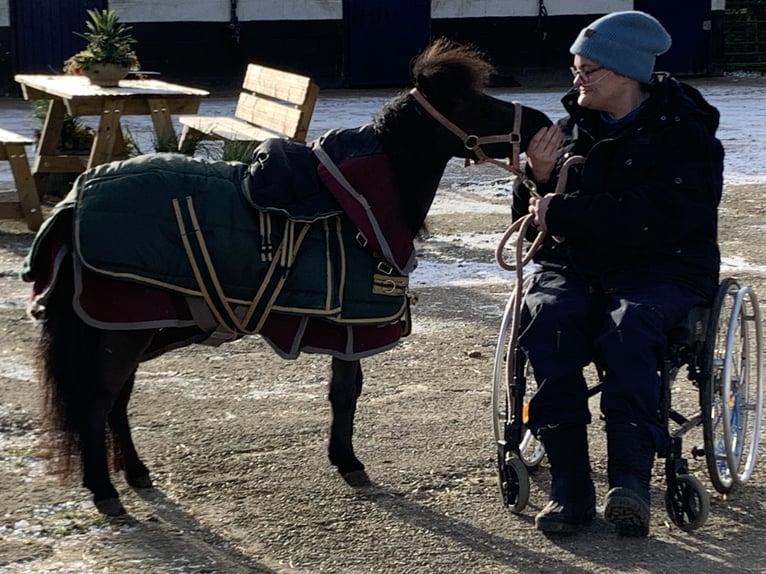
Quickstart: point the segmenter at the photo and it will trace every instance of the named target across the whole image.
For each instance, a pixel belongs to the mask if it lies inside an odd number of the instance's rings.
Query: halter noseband
[[[529,188],[531,192],[536,192],[536,186],[526,175],[520,167],[520,155],[522,108],[520,102],[514,102],[514,116],[513,131],[508,134],[485,136],[469,135],[437,110],[417,88],[411,88],[410,93],[421,106],[435,119],[443,126],[461,139],[465,148],[474,153],[479,163],[489,162],[509,171],[519,177],[522,183]],[[482,144],[490,144],[492,143],[510,143],[512,147],[512,153],[507,163],[488,157],[481,147]]]

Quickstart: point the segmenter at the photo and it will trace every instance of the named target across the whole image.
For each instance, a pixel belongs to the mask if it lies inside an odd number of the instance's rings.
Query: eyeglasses
[[[600,66],[586,70],[579,69],[575,67],[569,67],[570,71],[572,74],[573,78],[577,79],[579,77],[581,81],[585,84],[591,83],[593,74],[606,68],[603,66]],[[602,77],[607,74],[603,74]]]

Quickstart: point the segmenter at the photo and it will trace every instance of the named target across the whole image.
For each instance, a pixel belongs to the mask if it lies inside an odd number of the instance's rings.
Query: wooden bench
[[[251,142],[257,144],[269,138],[284,138],[304,143],[320,88],[308,77],[250,63],[247,69],[234,117],[192,115],[180,116],[179,120],[183,127],[178,149],[184,153],[193,153],[199,140],[222,140],[226,142]]]
[[[25,150],[25,145],[35,144],[33,140],[11,131],[0,128],[0,161],[9,161],[17,192],[6,192],[0,193],[0,219],[24,219],[31,230],[37,230],[42,223],[43,218],[40,206],[40,199],[32,176],[28,159]]]

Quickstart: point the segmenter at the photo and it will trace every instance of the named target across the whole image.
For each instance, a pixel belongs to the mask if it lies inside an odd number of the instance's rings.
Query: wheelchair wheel
[[[747,481],[754,469],[762,420],[763,395],[762,386],[762,331],[759,306],[754,291],[748,287],[740,287],[736,280],[728,278],[722,282],[713,305],[706,338],[703,367],[707,373],[700,386],[700,395],[706,462],[713,486],[721,493],[727,493],[734,487]]]
[[[516,291],[510,296],[503,315],[495,353],[493,372],[492,403],[493,419],[493,428],[497,445],[502,444],[507,440],[506,431],[507,425],[512,422],[517,405],[515,403],[517,399],[512,387],[514,370],[516,366],[514,362],[514,348],[516,343],[513,339],[514,327],[513,323]],[[522,429],[522,438],[518,446],[520,458],[528,469],[532,471],[538,467],[545,454],[542,444],[528,429]],[[522,423],[526,422],[527,405],[532,394],[527,384],[520,407],[522,415]],[[532,380],[531,369],[528,368],[527,381]]]
[[[669,487],[665,494],[665,500],[666,510],[672,522],[682,530],[689,532],[697,529],[705,523],[709,515],[710,509],[710,499],[707,492],[699,480],[688,474],[676,476],[674,488]]]
[[[528,470],[522,460],[498,453],[499,482],[501,497],[505,506],[515,513],[520,513],[525,509],[529,501],[530,491],[530,484]]]

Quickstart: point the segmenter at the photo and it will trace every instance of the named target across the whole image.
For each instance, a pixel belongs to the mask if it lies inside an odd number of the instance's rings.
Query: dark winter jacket
[[[577,90],[572,90],[561,100],[569,116],[559,122],[565,140],[556,170],[550,180],[537,188],[541,195],[555,190],[561,165],[571,155],[585,156],[585,163],[569,172],[565,191],[550,202],[546,216],[548,237],[535,259],[545,266],[563,267],[585,275],[604,289],[620,288],[645,280],[663,280],[684,286],[711,298],[718,284],[720,258],[717,242],[717,208],[721,197],[723,174],[723,149],[715,134],[719,120],[719,112],[706,102],[696,89],[670,78],[658,76],[649,87],[650,95],[634,120],[607,134],[599,112],[580,107],[577,103]],[[529,191],[518,183],[514,189],[513,212],[515,219],[528,213]],[[552,235],[564,238],[561,243],[554,242]]]

